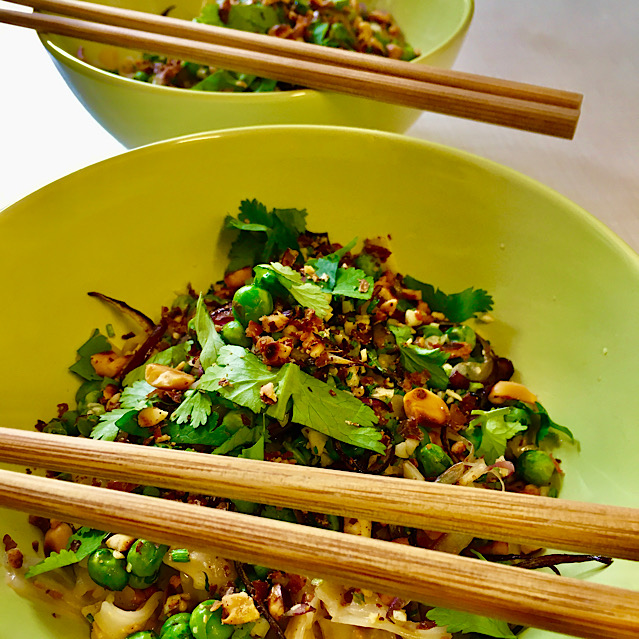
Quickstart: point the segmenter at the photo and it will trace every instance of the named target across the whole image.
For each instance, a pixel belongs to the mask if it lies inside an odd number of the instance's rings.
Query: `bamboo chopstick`
[[[334,91],[414,108],[566,138],[573,138],[580,113],[579,106],[562,106],[538,101],[539,95],[535,93],[535,99],[516,98],[403,77],[384,72],[380,73],[327,63],[293,58],[287,56],[214,44],[166,35],[155,34],[123,27],[100,24],[64,17],[0,10],[0,22],[36,29],[41,32],[48,32],[87,39],[102,43],[149,51],[196,62],[264,76],[315,89]]]
[[[369,475],[205,454],[84,439],[4,428],[0,428],[0,460],[54,470],[68,471],[99,477],[294,508],[439,531],[469,533],[479,537],[637,560],[639,556],[639,510],[464,487]]]
[[[332,64],[430,82],[446,86],[538,102],[579,110],[583,98],[581,94],[523,83],[438,68],[420,64],[412,64],[378,56],[373,56],[331,47],[310,46],[306,43],[199,23],[127,9],[96,4],[79,0],[9,0],[15,4],[29,6],[39,11],[47,11],[68,16],[117,26],[140,29],[145,31],[276,55],[283,55],[297,59]]]
[[[312,576],[336,579],[341,583],[367,588],[434,605],[467,610],[473,613],[586,638],[614,637],[618,639],[636,638],[639,625],[639,593],[579,580],[549,575],[434,551],[225,511],[2,470],[0,474],[0,506],[153,540],[158,543],[177,543],[182,547],[214,549],[221,556]]]

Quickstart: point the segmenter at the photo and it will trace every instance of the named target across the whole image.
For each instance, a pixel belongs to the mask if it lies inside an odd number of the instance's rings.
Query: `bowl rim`
[[[116,75],[86,62],[72,54],[53,42],[49,34],[37,32],[38,38],[50,55],[58,62],[85,76],[107,82],[107,84],[124,87],[135,85],[140,91],[155,92],[159,95],[176,95],[186,90],[184,89],[141,82],[122,76]],[[292,97],[298,99],[303,96],[309,97],[316,96],[325,92],[311,89],[295,89],[290,91],[267,92],[261,93],[238,92],[188,91],[194,99],[202,100],[229,99],[233,100],[260,99],[270,102],[276,102]],[[456,27],[445,40],[416,58],[410,62],[418,64],[427,57],[433,55],[446,48],[454,39],[467,30],[474,15],[475,0],[462,0],[464,9]]]
[[[296,132],[296,134],[315,133],[324,136],[338,136],[356,138],[375,138],[396,143],[403,146],[425,149],[436,154],[441,154],[465,163],[474,165],[490,173],[497,175],[558,202],[566,213],[580,220],[594,232],[600,235],[625,260],[639,273],[639,254],[630,245],[599,219],[575,202],[551,187],[513,168],[471,152],[441,143],[413,137],[403,134],[357,127],[305,124],[281,124],[279,125],[261,125],[218,129],[165,139],[127,150],[119,154],[86,166],[41,187],[17,201],[0,210],[0,229],[3,220],[11,216],[21,205],[42,192],[71,180],[84,172],[98,170],[101,165],[128,161],[129,157],[141,159],[145,156],[177,145],[209,141],[222,137],[242,137],[269,134],[276,136],[282,133]]]

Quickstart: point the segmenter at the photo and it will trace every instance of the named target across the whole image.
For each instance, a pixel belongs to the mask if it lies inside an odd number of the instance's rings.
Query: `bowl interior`
[[[226,260],[226,238],[220,234],[221,221],[245,198],[257,198],[269,206],[307,208],[309,229],[328,232],[338,241],[390,234],[399,269],[452,293],[473,286],[486,288],[495,298],[494,323],[479,326],[498,352],[514,360],[519,379],[535,391],[555,421],[572,429],[581,445],[564,445],[560,452],[566,473],[562,497],[639,507],[636,485],[639,473],[631,452],[639,445],[639,432],[636,427],[639,400],[630,366],[639,343],[635,325],[639,307],[639,258],[616,237],[584,211],[542,185],[495,164],[447,148],[389,134],[352,129],[305,127],[268,127],[225,131],[152,145],[84,169],[37,191],[0,214],[0,271],[14,274],[3,279],[5,307],[2,347],[6,364],[0,372],[0,424],[31,429],[38,418],[51,419],[58,403],[72,400],[77,383],[66,368],[73,362],[76,348],[97,328],[112,322],[118,334],[128,331],[126,323],[85,294],[93,289],[126,301],[152,317],[190,282],[197,291],[221,276]],[[0,585],[0,621],[13,639],[73,639],[86,636],[84,624],[51,614],[53,609],[19,598],[3,581]],[[607,570],[578,567],[568,574],[625,587],[637,587],[637,566],[618,560]],[[2,529],[27,547],[36,536],[23,514],[1,511]],[[559,635],[529,629],[525,639],[544,639]]]

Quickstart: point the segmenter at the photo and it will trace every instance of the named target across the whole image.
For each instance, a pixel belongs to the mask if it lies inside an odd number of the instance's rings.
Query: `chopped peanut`
[[[122,534],[115,534],[110,537],[106,540],[105,545],[113,550],[118,551],[124,553],[130,549],[130,548],[136,540],[137,538]]]
[[[97,353],[91,356],[90,361],[93,368],[97,374],[103,377],[112,378],[116,377],[129,361],[130,356],[118,355],[113,351],[106,351],[108,352]]]
[[[424,388],[416,388],[405,394],[403,401],[404,410],[408,418],[413,418],[419,423],[431,423],[439,425],[446,424],[450,419],[450,412],[448,407],[444,401],[434,393]]]
[[[261,617],[252,598],[245,592],[239,592],[226,595],[222,597],[222,605],[227,616],[222,619],[223,624],[237,625],[256,621]]]
[[[168,416],[168,412],[160,409],[154,406],[143,408],[138,415],[138,424],[144,428],[149,428],[155,426],[164,420]]]
[[[55,527],[53,526],[45,533],[43,547],[44,552],[47,556],[52,552],[59,552],[67,547],[69,539],[73,533],[71,527],[66,523],[58,523]]]
[[[508,400],[516,400],[531,404],[536,404],[537,398],[528,388],[521,384],[509,381],[498,381],[493,387],[488,398],[491,403],[496,404],[501,404]]]
[[[372,522],[367,520],[354,518],[344,518],[344,533],[367,537],[371,537],[372,529]]]
[[[237,289],[244,285],[252,276],[252,267],[245,267],[238,270],[232,272],[225,275],[224,281],[227,287],[232,290]]]
[[[145,374],[145,380],[150,385],[163,390],[187,390],[196,379],[191,375],[167,366],[152,363],[146,365]]]

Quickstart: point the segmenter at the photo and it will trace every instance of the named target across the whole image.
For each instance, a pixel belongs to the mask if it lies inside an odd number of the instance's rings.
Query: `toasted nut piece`
[[[519,383],[508,381],[498,381],[493,387],[488,398],[492,404],[502,404],[508,400],[516,400],[531,404],[537,403],[537,397],[525,386]]]
[[[427,316],[421,311],[417,309],[407,309],[405,312],[405,322],[408,326],[413,327],[419,326],[425,322]]]
[[[130,548],[136,540],[137,538],[122,534],[115,534],[110,537],[106,540],[105,545],[113,550],[123,553],[129,550]]]
[[[257,621],[261,617],[252,598],[245,592],[240,592],[226,595],[222,597],[222,605],[227,616],[222,619],[222,623],[236,625]]]
[[[90,361],[93,368],[97,374],[103,377],[115,378],[128,362],[131,356],[118,355],[113,351],[108,351],[106,352],[98,353],[91,356]]]
[[[344,533],[367,537],[371,537],[372,531],[372,522],[364,519],[350,518],[346,517],[344,520],[344,528],[343,526]]]
[[[379,310],[385,314],[392,315],[395,311],[397,307],[398,301],[396,298],[391,298],[382,303],[379,307]]]
[[[43,549],[46,556],[47,556],[52,552],[59,552],[65,548],[66,550],[69,539],[73,533],[71,527],[66,523],[58,523],[58,525],[49,529],[44,535]]]
[[[237,289],[244,285],[248,279],[252,277],[252,267],[245,267],[238,270],[232,272],[225,275],[224,280],[227,287],[231,289]]]
[[[282,618],[286,612],[283,597],[281,584],[274,584],[269,593],[267,600],[269,611],[276,621]]]
[[[404,397],[403,404],[405,412],[408,418],[413,418],[419,423],[433,423],[438,425],[442,425],[448,423],[450,416],[449,408],[443,400],[434,393],[424,388],[417,388],[408,392]]]
[[[160,409],[154,406],[143,408],[140,412],[137,419],[140,426],[144,428],[150,428],[160,423],[168,416],[168,412]]]
[[[195,381],[195,377],[191,375],[167,366],[153,363],[146,365],[145,372],[145,378],[146,382],[155,387],[164,390],[185,390],[189,388],[191,384]]]

